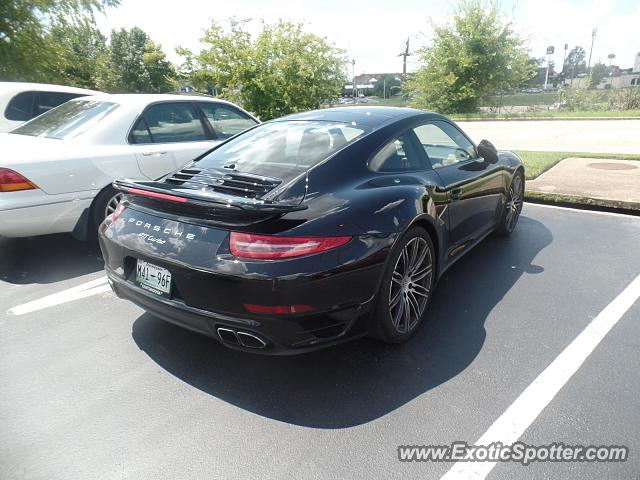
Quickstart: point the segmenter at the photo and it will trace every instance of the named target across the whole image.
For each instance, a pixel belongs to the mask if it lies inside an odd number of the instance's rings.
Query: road
[[[535,121],[487,121],[457,122],[460,126],[476,143],[485,138],[490,140],[498,149],[515,150],[554,151],[640,154],[640,120],[537,120]]]
[[[119,479],[282,478],[333,479],[441,478],[452,464],[398,462],[397,446],[448,444],[454,441],[476,442],[542,372],[626,291],[640,272],[640,218],[554,208],[527,204],[512,238],[489,237],[445,274],[435,293],[428,321],[407,345],[390,347],[366,340],[298,357],[266,357],[231,351],[212,340],[167,324],[105,291],[100,259],[94,250],[65,236],[0,241],[0,478],[4,479]],[[619,319],[547,405],[547,400],[519,439],[529,444],[627,445],[631,456],[625,463],[571,463],[499,464],[487,474],[489,479],[570,478],[592,479],[636,478],[640,468],[640,354],[640,300],[626,310],[617,309]]]

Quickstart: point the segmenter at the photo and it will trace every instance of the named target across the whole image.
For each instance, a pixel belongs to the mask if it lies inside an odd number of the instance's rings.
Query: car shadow
[[[77,240],[70,235],[60,234],[44,236],[21,238],[0,238],[0,281],[16,284],[44,284],[56,282],[98,271],[104,269],[104,263],[96,242],[84,241]]]
[[[545,225],[523,216],[511,239],[489,237],[451,268],[441,279],[428,313],[428,320],[408,343],[401,345],[386,345],[366,339],[299,356],[269,357],[234,351],[223,347],[214,340],[185,330],[157,319],[149,314],[143,314],[133,323],[132,336],[138,346],[163,368],[183,381],[213,396],[259,415],[297,425],[326,429],[352,427],[379,418],[459,374],[473,361],[483,346],[486,334],[484,324],[489,313],[524,273],[535,274],[542,272],[544,268],[531,264],[537,254],[551,242],[552,235]]]

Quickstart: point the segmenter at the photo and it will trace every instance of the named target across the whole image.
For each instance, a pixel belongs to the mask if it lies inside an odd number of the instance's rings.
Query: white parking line
[[[497,442],[507,445],[513,444],[533,422],[584,362],[607,334],[640,296],[640,274],[608,305],[522,393],[477,441],[476,445],[488,445]],[[443,476],[441,480],[484,479],[496,464],[496,462],[458,462]]]
[[[101,278],[87,282],[82,284],[44,297],[21,305],[16,306],[8,310],[8,313],[15,315],[21,315],[46,308],[58,305],[108,291],[110,290],[106,276]]]

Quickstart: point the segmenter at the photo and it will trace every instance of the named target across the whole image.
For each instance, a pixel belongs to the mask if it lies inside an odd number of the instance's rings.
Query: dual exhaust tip
[[[217,333],[220,339],[224,343],[231,344],[237,346],[254,349],[264,349],[268,344],[262,339],[256,335],[248,332],[238,331],[224,327],[217,327]]]

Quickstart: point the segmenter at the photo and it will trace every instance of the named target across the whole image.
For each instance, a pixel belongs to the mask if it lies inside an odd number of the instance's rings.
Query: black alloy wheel
[[[389,343],[401,343],[411,337],[421,323],[430,300],[434,283],[435,267],[434,249],[431,239],[425,230],[419,227],[413,227],[405,235],[391,255],[378,297],[376,308],[373,321],[372,336]]]

